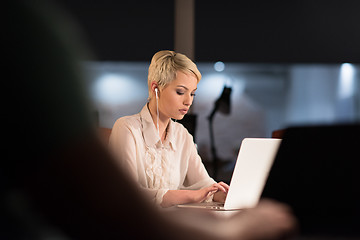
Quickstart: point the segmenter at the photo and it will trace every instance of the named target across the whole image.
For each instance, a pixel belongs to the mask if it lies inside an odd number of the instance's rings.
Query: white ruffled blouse
[[[166,139],[162,144],[146,104],[140,113],[130,116],[126,116],[118,119],[115,123],[113,127],[109,142],[110,147],[122,168],[126,169],[147,195],[158,204],[162,203],[162,198],[168,190],[190,189],[194,190],[209,186],[215,182],[208,174],[199,156],[192,137],[182,124],[172,121],[168,124]]]

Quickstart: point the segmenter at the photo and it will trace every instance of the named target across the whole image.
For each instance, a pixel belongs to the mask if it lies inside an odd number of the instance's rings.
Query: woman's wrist
[[[164,196],[163,197],[162,203],[160,205],[163,207],[170,207],[179,204],[184,204],[189,203],[196,202],[198,192],[197,194],[197,191],[199,190],[168,190]]]

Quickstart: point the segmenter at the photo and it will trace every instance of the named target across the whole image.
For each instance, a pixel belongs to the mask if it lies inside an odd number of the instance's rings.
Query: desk
[[[249,218],[245,215],[245,221],[240,221],[243,211],[240,210],[236,211],[218,211],[205,209],[183,208],[172,207],[160,210],[169,218],[189,227],[197,229],[219,236],[233,236],[239,231],[248,227],[250,222],[252,225],[253,231],[261,230],[261,221],[259,221],[259,224],[254,224],[254,220],[256,221],[260,219]],[[327,235],[329,236],[317,235],[302,235],[300,231],[299,234],[289,239],[296,240],[359,240],[359,237],[339,236],[335,236]],[[235,218],[239,221],[234,221]]]
[[[230,236],[235,234],[239,229],[239,227],[234,225],[235,221],[230,221],[233,217],[238,215],[242,210],[230,211],[221,211],[205,209],[185,208],[172,207],[168,208],[159,210],[163,212],[165,216],[170,218],[170,219],[188,227],[201,230],[209,233],[215,236]]]

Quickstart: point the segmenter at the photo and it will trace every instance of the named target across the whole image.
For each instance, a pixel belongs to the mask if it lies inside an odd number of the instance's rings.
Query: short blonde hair
[[[198,69],[195,63],[188,58],[188,57],[183,54],[168,50],[163,50],[154,54],[151,61],[148,72],[148,80],[149,100],[152,96],[151,85],[152,82],[156,82],[160,88],[164,87],[175,79],[177,71],[181,71],[185,73],[195,74],[198,83],[201,79],[201,74]]]

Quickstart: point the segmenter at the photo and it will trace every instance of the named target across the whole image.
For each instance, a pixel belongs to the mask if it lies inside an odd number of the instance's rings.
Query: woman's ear
[[[151,84],[151,88],[152,92],[155,92],[156,87],[159,91],[158,86],[158,85],[154,80]]]
[[[155,94],[156,97],[160,96],[159,95],[159,88],[157,83],[156,82],[152,82],[151,85],[151,90],[153,94]]]

